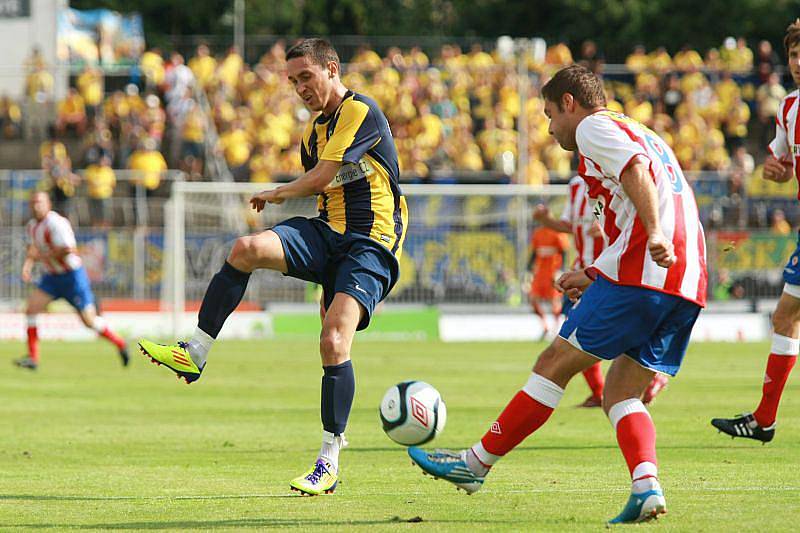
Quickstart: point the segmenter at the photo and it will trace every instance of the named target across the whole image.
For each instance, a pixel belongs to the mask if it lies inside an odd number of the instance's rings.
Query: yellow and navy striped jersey
[[[400,256],[407,226],[407,206],[399,186],[399,168],[396,147],[386,118],[374,100],[348,90],[341,104],[330,116],[321,115],[307,126],[301,146],[301,157],[305,171],[309,171],[321,160],[343,162],[338,173],[318,198],[319,218],[328,223],[331,228],[340,233],[350,232],[367,236],[385,246],[396,256]]]

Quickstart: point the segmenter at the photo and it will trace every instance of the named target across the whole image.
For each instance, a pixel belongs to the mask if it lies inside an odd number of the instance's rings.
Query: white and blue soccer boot
[[[465,458],[466,450],[459,452],[453,452],[446,450],[436,450],[430,453],[415,447],[408,447],[408,454],[414,463],[422,469],[424,473],[431,475],[436,479],[440,478],[453,484],[459,489],[463,490],[468,494],[472,494],[478,491],[483,485],[485,477],[477,475],[467,466]]]
[[[614,524],[635,523],[647,521],[658,518],[658,516],[667,512],[665,499],[660,485],[657,478],[651,477],[634,482],[631,494],[628,501],[620,514],[609,521],[609,524]]]

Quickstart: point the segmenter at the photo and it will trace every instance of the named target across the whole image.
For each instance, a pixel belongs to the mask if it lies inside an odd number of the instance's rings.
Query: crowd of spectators
[[[548,134],[539,88],[556,69],[578,61],[601,75],[607,91],[609,109],[625,113],[656,131],[671,145],[686,171],[715,171],[725,179],[735,219],[741,208],[734,200],[747,194],[767,143],[774,133],[773,122],[780,100],[787,94],[780,75],[780,59],[766,40],[759,43],[754,54],[744,39],[729,38],[718,48],[702,54],[687,45],[672,56],[662,47],[649,51],[638,45],[626,59],[624,69],[607,67],[602,51],[591,41],[584,42],[575,55],[565,43],[553,43],[542,56],[505,54],[501,48],[486,50],[478,43],[467,49],[448,43],[430,57],[421,47],[387,49],[383,56],[365,45],[350,55],[343,67],[343,81],[348,88],[374,97],[386,114],[395,137],[402,172],[417,179],[446,182],[484,173],[485,179],[506,182],[518,179],[532,185],[568,179],[576,165],[571,154],[562,150]],[[56,104],[55,122],[49,125],[39,107],[53,96],[53,79],[38,53],[27,63],[26,107],[6,97],[0,98],[0,134],[8,137],[49,131],[42,149],[42,167],[55,198],[69,198],[81,175],[86,181],[101,225],[106,223],[100,201],[114,193],[116,169],[140,170],[133,182],[152,192],[159,188],[161,168],[182,168],[191,179],[202,179],[206,152],[225,161],[235,181],[267,182],[301,173],[299,144],[310,115],[285,79],[285,42],[279,41],[253,65],[248,64],[234,46],[216,57],[206,45],[200,45],[186,62],[180,53],[150,49],[140,57],[140,79],[121,90],[105,91],[103,71],[90,66],[74,77],[67,95]],[[64,135],[81,140],[79,154],[53,148]],[[519,173],[520,149],[525,150],[526,167]],[[528,71],[520,75],[519,62],[524,62]],[[208,107],[196,97],[201,90]],[[209,135],[209,123],[218,135]],[[22,109],[29,115],[26,127]]]
[[[593,42],[584,43],[577,58],[563,42],[548,47],[543,62],[530,57],[527,75],[518,75],[517,59],[473,44],[467,51],[454,44],[445,45],[433,59],[417,46],[407,50],[392,47],[382,56],[366,46],[356,51],[342,70],[345,86],[375,98],[392,124],[402,170],[411,176],[446,176],[486,170],[500,176],[516,176],[520,145],[519,133],[524,124],[527,129],[527,168],[521,174],[527,184],[545,184],[550,177],[566,179],[574,166],[571,155],[560,149],[548,135],[539,88],[553,71],[576,60],[603,75],[609,98],[608,108],[625,113],[653,128],[673,146],[685,170],[727,171],[733,169],[751,147],[746,141],[755,132],[761,147],[772,133],[770,123],[785,90],[775,69],[779,60],[767,41],[761,42],[755,56],[743,39],[729,39],[719,50],[711,49],[704,56],[687,46],[672,57],[663,47],[649,52],[638,46],[626,60],[627,71],[620,75],[606,75],[603,57]],[[279,42],[252,67],[244,62],[236,49],[232,49],[216,61],[205,46],[199,47],[189,66],[209,96],[223,154],[237,180],[264,181],[301,171],[296,155],[308,113],[283,79],[284,43]],[[529,96],[523,104],[518,93],[523,88]]]
[[[108,227],[112,220],[111,199],[117,186],[119,170],[125,177],[125,196],[152,195],[160,191],[167,168],[182,168],[190,179],[201,179],[203,171],[203,145],[206,127],[205,115],[192,97],[194,77],[190,70],[182,71],[180,62],[174,55],[170,63],[156,62],[162,75],[158,83],[130,83],[123,90],[105,91],[105,75],[99,68],[88,66],[75,76],[64,98],[53,104],[53,79],[39,53],[35,50],[29,62],[26,84],[26,111],[30,118],[25,133],[19,105],[6,98],[0,99],[0,128],[9,138],[24,134],[31,139],[44,138],[39,150],[42,178],[38,187],[51,193],[56,209],[69,216],[73,216],[72,199],[83,182],[88,200],[91,225],[100,228]],[[9,115],[18,119],[8,120]]]

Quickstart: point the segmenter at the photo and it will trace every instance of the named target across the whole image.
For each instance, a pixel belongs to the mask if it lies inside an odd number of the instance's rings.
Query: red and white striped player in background
[[[128,365],[129,359],[125,341],[108,327],[104,318],[97,315],[94,298],[87,275],[77,251],[75,235],[69,221],[51,209],[51,200],[45,192],[34,192],[29,200],[33,219],[28,222],[27,231],[29,245],[21,276],[24,283],[31,283],[34,264],[39,262],[46,270],[27,299],[27,335],[28,355],[14,361],[18,367],[34,370],[38,367],[39,352],[37,316],[46,310],[47,305],[55,299],[64,298],[74,307],[84,324],[115,345],[124,366]]]
[[[773,328],[772,343],[763,382],[761,399],[756,410],[730,419],[716,418],[711,421],[713,426],[732,437],[750,438],[765,443],[774,439],[778,406],[787,380],[800,352],[800,236],[798,236],[798,245],[783,270],[784,288],[771,319]],[[800,89],[795,89],[783,99],[776,117],[776,135],[768,148],[771,154],[764,162],[763,179],[782,183],[797,179],[800,184],[800,125],[798,121],[798,109],[800,105]],[[796,86],[800,88],[800,18],[786,29],[784,45],[788,60],[788,68]]]
[[[534,219],[539,223],[556,231],[572,234],[576,252],[576,256],[571,269],[579,271],[590,267],[606,246],[605,239],[595,211],[595,203],[588,197],[588,186],[580,176],[576,175],[570,179],[568,186],[569,190],[560,219],[553,218],[547,205],[541,204],[537,205],[534,212]],[[600,360],[582,372],[591,392],[580,407],[590,408],[602,406],[602,395],[605,383]],[[642,397],[643,404],[649,404],[668,383],[668,376],[657,372]],[[565,295],[561,313],[567,316],[573,304]]]

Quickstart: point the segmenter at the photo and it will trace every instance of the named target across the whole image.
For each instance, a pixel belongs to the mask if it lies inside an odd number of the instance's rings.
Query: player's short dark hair
[[[790,48],[796,44],[800,43],[800,17],[792,23],[787,27],[785,36],[783,42],[786,54],[788,56]]]
[[[588,68],[575,64],[559,70],[541,89],[541,93],[544,98],[558,105],[559,110],[562,110],[562,96],[567,93],[571,94],[583,108],[592,108],[606,105],[606,98],[603,86],[599,78]]]
[[[308,38],[300,41],[295,44],[287,50],[285,57],[287,61],[294,58],[305,57],[311,58],[314,62],[322,67],[326,67],[330,61],[334,61],[337,65],[340,63],[338,55],[332,45],[327,40],[320,38]]]

